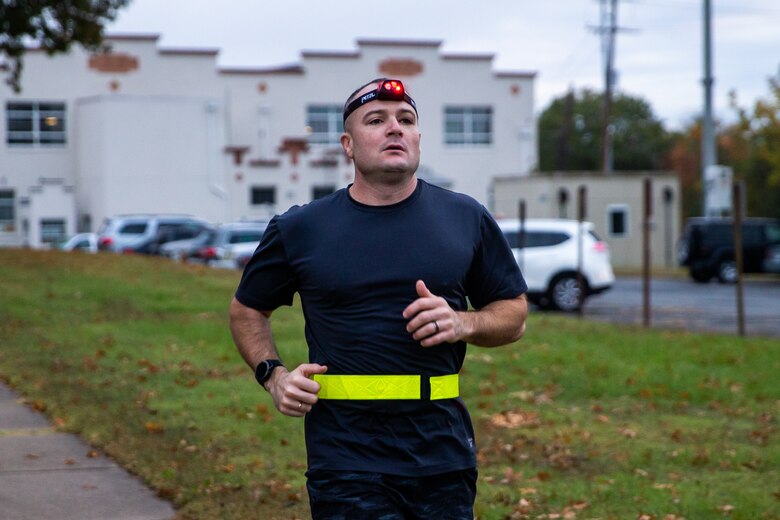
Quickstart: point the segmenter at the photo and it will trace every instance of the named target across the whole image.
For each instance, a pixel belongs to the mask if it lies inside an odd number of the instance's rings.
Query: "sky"
[[[536,72],[535,111],[540,114],[555,98],[565,95],[569,88],[604,90],[604,76],[600,37],[594,29],[600,22],[600,0],[480,0],[476,1],[438,0],[308,0],[133,0],[107,28],[107,33],[158,33],[160,48],[219,48],[219,67],[267,67],[300,63],[302,50],[355,51],[360,38],[442,40],[441,52],[493,54],[493,70]],[[614,65],[619,92],[645,99],[669,130],[682,128],[703,112],[703,0],[620,0],[618,4],[618,27]],[[749,109],[758,98],[769,96],[768,78],[780,72],[780,0],[712,0],[713,103],[716,120],[733,121],[735,113],[729,104],[729,93],[734,91],[739,105]]]

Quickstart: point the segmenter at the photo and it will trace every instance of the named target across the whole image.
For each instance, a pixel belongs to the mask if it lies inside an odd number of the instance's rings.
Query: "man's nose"
[[[389,122],[387,133],[390,134],[401,134],[403,129],[399,121],[395,117],[391,117],[388,122]]]

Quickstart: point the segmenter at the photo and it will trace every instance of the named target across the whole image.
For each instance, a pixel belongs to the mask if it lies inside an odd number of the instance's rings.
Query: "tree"
[[[114,20],[119,9],[127,5],[131,0],[3,0],[0,4],[0,69],[7,73],[6,83],[16,92],[20,92],[20,81],[23,68],[23,56],[30,45],[36,45],[50,55],[68,52],[74,43],[78,43],[90,50],[99,50],[103,39],[103,29],[106,22]]]
[[[577,93],[571,92],[554,100],[542,113],[539,122],[540,156],[540,169],[544,171],[564,170],[598,171],[601,167],[601,151],[603,116],[603,94],[584,89]],[[651,106],[643,99],[619,93],[614,97],[612,106],[613,152],[615,170],[653,170],[661,168],[672,142],[662,124],[653,113]]]
[[[716,142],[718,163],[733,168],[735,179],[745,181],[746,210],[748,215],[780,218],[780,73],[769,79],[770,93],[769,97],[757,100],[751,110],[738,106],[735,93],[731,93],[731,106],[736,112],[736,122],[725,126],[721,123],[716,124]],[[701,135],[702,131],[701,119],[692,121],[679,132],[673,135],[673,144],[668,157],[668,168],[678,173],[682,192],[683,216],[688,217],[702,215]]]
[[[667,156],[666,168],[677,173],[680,182],[681,194],[682,214],[684,218],[703,215],[702,186],[701,161],[701,151],[702,129],[701,119],[696,119],[687,124],[681,131],[672,134],[671,139],[673,143]]]
[[[744,180],[746,188],[747,210],[750,215],[780,218],[780,70],[775,75],[769,78],[769,96],[756,100],[751,111],[740,107],[736,101],[736,95],[732,93],[732,107],[736,110],[738,117],[737,122],[727,127],[719,139],[721,163],[732,166],[736,178]]]

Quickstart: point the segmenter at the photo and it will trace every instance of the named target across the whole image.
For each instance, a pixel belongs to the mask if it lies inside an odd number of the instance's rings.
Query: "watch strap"
[[[274,369],[280,366],[283,366],[283,363],[278,359],[268,359],[260,362],[257,366],[255,370],[255,377],[258,383],[265,388],[264,384],[269,380],[272,374]]]

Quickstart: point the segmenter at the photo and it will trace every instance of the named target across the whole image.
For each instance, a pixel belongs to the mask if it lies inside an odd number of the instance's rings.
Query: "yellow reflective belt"
[[[313,375],[313,380],[322,385],[318,394],[320,399],[363,400],[383,400],[390,399],[417,400],[421,399],[421,377],[416,375],[323,375]],[[458,397],[458,374],[430,377],[431,400]]]
[[[452,375],[436,376],[430,378],[431,395],[429,399],[434,400],[452,398],[458,397],[459,393],[459,379],[458,374],[450,374]]]

